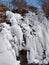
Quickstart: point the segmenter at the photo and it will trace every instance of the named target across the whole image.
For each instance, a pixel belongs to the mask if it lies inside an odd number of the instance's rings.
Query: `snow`
[[[10,43],[6,38],[6,36],[5,38],[2,32],[0,32],[0,65],[18,65],[16,59],[15,60],[13,50]]]
[[[27,13],[25,17],[23,17],[19,14],[17,13],[13,13],[10,11],[6,11],[6,15],[8,20],[10,21],[7,21],[11,23],[11,27],[9,24],[3,23],[0,24],[0,43],[1,41],[0,46],[0,62],[1,60],[0,65],[4,65],[2,64],[7,65],[20,65],[20,61],[18,61],[17,62],[16,57],[19,56],[19,51],[23,50],[27,50],[27,58],[28,64],[32,63],[47,64],[49,63],[49,23],[45,16],[41,14],[37,15],[36,14],[29,11],[29,13]]]
[[[16,60],[13,56],[10,51],[7,51],[3,53],[0,53],[0,65],[19,65]]]
[[[0,65],[19,65],[19,63],[17,63],[16,57],[14,49],[12,49],[12,46],[10,41],[13,40],[10,30],[10,28],[8,24],[4,23],[3,23],[1,24],[0,25],[2,26],[0,26],[2,30],[1,32],[0,30]]]

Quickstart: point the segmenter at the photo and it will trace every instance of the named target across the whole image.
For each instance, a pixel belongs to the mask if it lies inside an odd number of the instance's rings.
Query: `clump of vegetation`
[[[2,4],[0,4],[0,23],[3,22],[5,22],[6,17],[5,12],[10,9],[6,8],[8,7]]]
[[[21,14],[23,16],[27,13],[29,12],[25,9],[21,8],[16,8],[18,9],[13,9],[12,12]]]
[[[45,14],[45,15],[48,19],[49,15],[49,0],[43,0],[42,9]]]
[[[33,12],[34,12],[38,9],[36,7],[29,5],[28,4],[28,9]]]
[[[8,7],[2,4],[0,4],[0,12],[5,12],[7,9],[8,11]]]

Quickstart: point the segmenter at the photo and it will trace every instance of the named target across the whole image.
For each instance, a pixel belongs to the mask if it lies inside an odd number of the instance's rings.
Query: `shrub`
[[[18,9],[13,9],[12,12],[21,14],[23,16],[27,13],[29,12],[25,9],[23,8],[16,8]]]
[[[43,0],[42,9],[48,19],[49,15],[49,0],[45,0],[44,2]]]
[[[0,6],[0,23],[3,22],[5,22],[6,16],[5,14],[6,10],[10,10],[7,8],[8,7],[2,4]]]
[[[38,9],[36,7],[29,5],[28,4],[28,9],[33,12],[34,12]]]

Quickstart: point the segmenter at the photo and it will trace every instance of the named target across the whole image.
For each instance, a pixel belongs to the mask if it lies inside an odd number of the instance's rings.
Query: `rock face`
[[[23,65],[27,65],[27,51],[26,50],[23,50],[19,51],[20,56],[19,54],[20,58],[20,64]]]

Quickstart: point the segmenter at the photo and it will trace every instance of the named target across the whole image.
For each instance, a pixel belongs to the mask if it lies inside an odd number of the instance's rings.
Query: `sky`
[[[40,8],[39,4],[38,4],[37,0],[26,0],[27,3],[34,6],[38,8]],[[8,4],[6,3],[10,1],[11,0],[0,0],[1,2],[6,4],[7,6]],[[9,5],[9,6],[13,6],[11,5]],[[5,1],[6,2],[4,2],[4,1]]]
[[[28,3],[29,4],[34,6],[40,8],[40,7],[37,0],[26,0]]]

